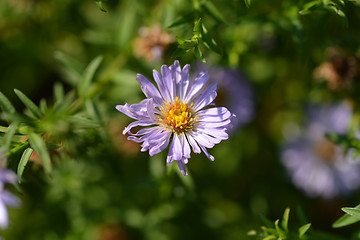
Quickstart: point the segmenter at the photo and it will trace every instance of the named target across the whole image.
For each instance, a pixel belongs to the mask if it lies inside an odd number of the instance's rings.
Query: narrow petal
[[[16,196],[9,192],[5,190],[1,194],[1,199],[5,205],[13,206],[15,207],[20,205],[20,200]]]
[[[204,115],[209,116],[221,116],[225,115],[229,113],[228,109],[224,107],[213,107],[215,108],[210,108],[201,110],[197,112],[197,115],[202,116]]]
[[[130,123],[123,131],[124,136],[127,133],[134,127],[139,126],[149,126],[155,124],[152,121],[148,120],[139,120],[141,121],[137,121]]]
[[[190,158],[191,150],[188,142],[185,136],[185,134],[181,134],[179,137],[182,145],[183,155],[183,157],[188,158]]]
[[[193,150],[193,152],[198,154],[201,153],[201,150],[198,145],[194,139],[190,134],[186,134],[186,136]]]
[[[156,117],[154,113],[155,105],[154,107],[154,102],[153,98],[150,98],[146,105],[147,109],[147,112],[150,119],[154,122],[156,121]]]
[[[168,154],[167,159],[167,163],[172,163],[174,160],[173,155],[174,141],[175,140],[173,140],[170,145]]]
[[[186,171],[185,162],[184,160],[180,160],[176,161],[181,172],[184,176],[188,175]]]
[[[166,89],[165,84],[161,75],[158,71],[154,70],[153,71],[153,77],[159,88],[160,92],[162,96],[165,101],[171,101],[171,98],[167,88]]]
[[[168,146],[171,134],[171,132],[166,132],[163,137],[159,139],[159,143],[153,147],[149,150],[149,154],[150,156],[154,156],[155,154],[159,153],[165,149]]]
[[[194,104],[193,108],[194,106],[195,111],[197,111],[203,108],[213,102],[217,95],[216,88],[217,90],[217,82],[213,82],[209,87],[205,89],[203,93],[199,94],[199,97],[193,99]]]
[[[156,103],[160,105],[163,101],[161,96],[158,90],[146,77],[141,74],[137,74],[137,80],[140,84],[143,92],[147,98],[153,98]]]
[[[170,96],[170,101],[174,101],[176,92],[175,91],[175,84],[173,79],[172,76],[170,69],[165,65],[164,64],[161,68],[161,70],[162,78],[164,83],[165,89],[166,87]]]
[[[204,72],[202,72],[197,76],[192,85],[189,92],[185,95],[184,101],[187,102],[189,102],[193,96],[195,96],[198,92],[204,85],[208,80],[209,78],[208,74]]]
[[[216,144],[211,142],[208,140],[210,139],[208,135],[199,133],[192,132],[194,133],[190,133],[191,135],[199,145],[201,148],[201,145],[207,147],[207,148],[211,148]]]
[[[183,151],[181,142],[179,136],[176,134],[174,134],[173,143],[174,143],[173,148],[173,156],[174,160],[181,160],[183,157]]]
[[[226,129],[209,128],[207,127],[198,127],[198,131],[211,136],[220,140],[224,140],[228,139],[228,134],[226,133]]]
[[[179,85],[179,97],[182,101],[183,100],[187,93],[190,81],[189,73],[190,67],[189,63],[188,65],[187,63],[183,68],[181,74],[181,81]]]
[[[214,161],[215,159],[213,156],[208,153],[205,147],[200,145],[200,147],[209,160]]]
[[[139,120],[146,118],[148,118],[146,105],[149,100],[150,99],[144,99],[144,100],[137,104],[128,105],[130,104],[125,103],[125,105],[117,105],[116,108],[119,111],[134,119]]]

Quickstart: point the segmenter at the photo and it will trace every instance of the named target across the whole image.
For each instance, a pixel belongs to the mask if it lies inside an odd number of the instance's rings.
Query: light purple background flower
[[[299,188],[305,191],[306,194],[312,197],[318,196],[327,199],[333,198],[339,195],[347,195],[352,191],[360,187],[360,168],[346,160],[344,149],[340,146],[336,146],[324,137],[325,133],[331,133],[344,134],[348,131],[352,115],[352,110],[350,105],[346,103],[339,103],[337,104],[322,106],[313,105],[308,108],[308,121],[304,133],[295,140],[284,147],[281,154],[282,162],[285,166],[294,184]]]

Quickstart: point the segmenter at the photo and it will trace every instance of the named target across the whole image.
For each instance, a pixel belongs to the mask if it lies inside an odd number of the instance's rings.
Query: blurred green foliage
[[[295,208],[301,204],[309,220],[292,229],[291,237],[286,236],[289,210],[285,212],[282,222],[278,221],[263,229],[264,239],[305,239],[305,232],[309,239],[358,239],[358,224],[343,228],[331,229],[331,225],[341,216],[341,207],[356,205],[359,201],[359,194],[327,201],[307,197],[290,183],[279,159],[281,144],[285,141],[284,126],[304,123],[304,107],[308,102],[323,103],[344,100],[351,101],[355,109],[354,130],[358,127],[356,120],[359,114],[359,75],[353,77],[351,88],[330,88],[328,82],[314,77],[314,70],[327,60],[327,48],[337,48],[345,56],[360,57],[360,1],[330,1],[202,0],[95,0],[2,0],[0,4],[0,101],[1,111],[0,144],[8,152],[8,167],[18,173],[21,184],[15,189],[10,189],[22,199],[22,207],[9,209],[10,227],[0,232],[5,239],[75,240],[156,239],[254,239],[246,233],[260,227],[260,214],[274,220],[288,206]],[[115,104],[137,103],[144,97],[136,80],[136,73],[142,73],[151,80],[152,69],[159,69],[162,64],[171,64],[176,57],[182,64],[191,63],[194,76],[197,60],[206,61],[208,65],[241,68],[254,88],[257,114],[252,122],[232,134],[231,138],[210,150],[217,161],[209,163],[203,155],[193,155],[188,164],[190,176],[183,177],[176,168],[165,163],[166,152],[152,157],[140,152],[138,144],[129,141],[120,133],[130,120],[115,110]],[[162,55],[154,61],[143,56],[152,51],[135,41],[142,38],[143,27],[150,28],[157,25],[174,38],[163,49]],[[358,147],[350,136],[328,136],[336,143],[350,147]],[[338,227],[354,223],[354,218],[347,217]],[[344,209],[358,219],[358,210]],[[145,54],[139,57],[135,53],[138,49]],[[157,41],[147,38],[147,43]],[[184,54],[191,51],[195,54]]]

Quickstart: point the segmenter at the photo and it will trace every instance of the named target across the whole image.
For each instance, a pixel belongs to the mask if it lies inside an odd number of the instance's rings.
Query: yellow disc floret
[[[187,103],[186,103],[179,101],[179,98],[177,97],[174,102],[168,103],[163,105],[161,111],[162,115],[160,121],[161,121],[166,125],[170,127],[175,131],[185,131],[190,129],[194,126],[193,125],[195,118],[194,114],[191,110],[192,105],[191,103],[189,107]]]

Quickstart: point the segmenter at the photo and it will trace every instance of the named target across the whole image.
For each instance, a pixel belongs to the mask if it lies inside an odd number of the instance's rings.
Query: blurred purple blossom
[[[360,167],[349,162],[343,148],[333,143],[325,137],[326,133],[346,134],[349,128],[352,115],[352,110],[350,105],[345,103],[341,103],[323,106],[313,105],[309,107],[307,112],[308,120],[304,132],[299,136],[284,147],[281,154],[282,162],[286,168],[294,184],[305,192],[309,197],[321,197],[326,199],[330,199],[340,195],[346,195],[360,186]]]
[[[254,96],[253,91],[250,84],[243,73],[239,69],[210,66],[200,63],[198,63],[196,67],[196,72],[208,71],[210,77],[208,82],[218,82],[218,95],[214,102],[216,105],[223,106],[227,107],[232,113],[236,115],[236,118],[233,119],[230,126],[230,132],[234,132],[243,126],[251,121],[254,117],[255,111]]]

